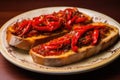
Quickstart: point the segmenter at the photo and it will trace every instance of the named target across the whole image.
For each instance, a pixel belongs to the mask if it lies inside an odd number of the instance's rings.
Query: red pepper
[[[66,44],[64,45],[70,44],[70,36],[68,35],[66,35],[62,37],[54,40],[51,42],[50,43],[51,45],[55,45]]]
[[[54,40],[51,42],[50,42],[47,44],[41,47],[43,47],[46,51],[46,49],[51,50],[53,50],[61,48],[63,44],[63,42],[56,42],[58,43],[54,42]],[[56,41],[56,40],[55,39],[55,41]]]
[[[24,20],[21,22],[16,23],[18,24],[16,31],[17,34],[18,32],[23,30],[23,28],[27,25],[29,20]]]
[[[45,49],[53,50],[58,49],[62,47],[64,45],[70,44],[70,37],[67,36],[69,35],[66,35],[57,39],[55,39],[49,42],[48,44],[44,45],[43,46],[44,50]]]
[[[53,21],[51,20],[55,21],[58,21],[60,19],[55,16],[51,14],[48,15],[45,15],[45,19]]]
[[[50,23],[44,26],[34,25],[34,28],[40,31],[53,31],[59,28],[60,27],[60,23],[58,22],[48,22]]]
[[[91,25],[87,25],[85,26],[75,27],[74,30],[79,32],[79,31],[83,30],[87,30],[95,28],[95,27]]]
[[[78,17],[75,21],[75,23],[78,23],[83,22],[87,20],[87,18],[83,17]]]
[[[44,20],[44,16],[41,16],[33,18],[32,23],[33,26],[43,23],[45,19]]]
[[[56,45],[45,45],[44,48],[47,49],[51,50],[54,49],[58,49],[60,47]]]
[[[75,9],[71,9],[69,8],[65,10],[65,15],[66,13],[67,19],[65,20],[70,20],[72,16],[75,11]]]
[[[31,22],[33,21],[29,20],[27,25],[24,27],[23,32],[18,36],[22,36],[29,31],[31,27]]]
[[[72,24],[74,23],[78,23],[83,22],[87,19],[83,17],[83,18],[76,16],[73,17],[73,18],[67,21],[65,27],[67,27],[68,30],[71,30],[72,28]]]
[[[37,18],[34,20],[33,19],[32,25],[36,30],[43,31],[53,31],[59,28],[61,24],[59,19],[52,15],[44,15],[46,16],[39,18],[41,19]],[[43,24],[43,25],[42,26],[42,24]]]
[[[75,35],[76,36],[73,36],[72,40],[71,47],[73,51],[77,52],[78,48],[76,45],[79,38],[87,31],[91,29],[95,29],[93,28],[97,29],[105,27],[103,26],[96,26],[88,25],[86,26],[78,27],[73,30],[77,31]],[[94,35],[94,39],[93,43],[94,43],[98,42],[94,40],[98,39],[98,33],[100,32],[96,31],[95,31]]]
[[[77,16],[74,16],[73,18],[67,21],[65,27],[67,27],[68,30],[71,30],[72,29],[72,25],[71,25],[77,18]]]
[[[99,34],[99,30],[97,29],[95,29],[93,33],[93,40],[92,45],[95,45],[98,41]]]
[[[48,26],[48,31],[53,31],[57,29],[61,26],[61,24],[58,20],[57,22],[51,22],[48,24],[49,28]]]
[[[81,34],[80,32],[75,32],[77,33],[73,36],[71,44],[71,47],[74,52],[77,52],[78,48],[76,45],[77,42]]]
[[[71,47],[73,51],[77,52],[78,48],[76,45],[79,38],[81,38],[81,36],[89,29],[82,29],[77,32],[76,33],[73,37],[72,40]]]

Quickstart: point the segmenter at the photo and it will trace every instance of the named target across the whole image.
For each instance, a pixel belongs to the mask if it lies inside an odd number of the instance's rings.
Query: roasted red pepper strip
[[[67,27],[68,30],[71,30],[72,29],[72,25],[71,25],[75,20],[76,18],[77,20],[77,16],[74,16],[73,18],[67,21],[65,27]]]
[[[83,30],[87,30],[95,28],[96,27],[91,25],[87,25],[85,26],[75,27],[74,30],[79,32],[79,31]]]
[[[75,21],[75,23],[78,23],[86,21],[88,19],[85,17],[78,17]]]
[[[42,46],[45,50],[46,49],[52,50],[55,49],[53,50],[58,49],[60,48],[64,45],[70,44],[70,39],[69,35],[66,35],[57,39],[55,39],[51,41],[47,44]]]
[[[43,31],[53,31],[59,28],[61,23],[60,24],[60,20],[54,16],[52,15],[44,15],[44,17],[40,16],[42,17],[36,18],[34,19],[32,23],[32,25],[36,30]]]
[[[50,22],[48,25],[48,31],[53,31],[59,28],[61,24],[60,23],[59,21],[55,22]]]
[[[79,38],[81,38],[81,36],[89,29],[82,29],[77,32],[76,33],[73,37],[72,40],[71,47],[74,52],[77,52],[78,51],[78,47],[76,45]]]
[[[55,16],[51,14],[47,15],[45,15],[45,19],[56,21],[60,20]]]
[[[45,20],[43,15],[38,17],[33,18],[32,23],[32,27],[36,29],[40,26],[37,25],[43,25]],[[37,28],[37,26],[38,26],[38,27]]]
[[[87,18],[83,17],[74,16],[72,19],[68,20],[65,26],[65,28],[66,26],[68,30],[71,30],[72,28],[72,24],[74,23],[78,23],[86,21],[86,19]]]
[[[65,14],[67,17],[66,21],[67,20],[70,20],[75,12],[77,11],[76,8],[72,9],[68,8],[69,9],[65,9]]]
[[[58,49],[60,47],[57,45],[45,45],[44,48],[47,49],[51,50],[54,49]]]
[[[18,32],[23,30],[24,27],[28,24],[28,20],[24,20],[21,22],[16,23],[18,26],[16,30],[16,33],[18,33]]]
[[[87,31],[91,29],[95,29],[93,28],[97,29],[105,27],[103,26],[96,26],[88,25],[86,26],[78,27],[73,30],[77,31],[75,35],[76,36],[73,36],[72,40],[71,47],[73,51],[77,52],[78,48],[76,45],[79,38]],[[99,32],[95,33],[96,34],[95,38],[97,39],[97,33]]]
[[[24,27],[23,32],[18,36],[22,36],[29,31],[31,27],[31,22],[33,21],[29,20],[27,25]]]
[[[36,25],[43,23],[45,19],[44,20],[44,16],[41,16],[33,18],[32,23],[33,26]]]
[[[66,44],[70,44],[70,40],[71,36],[66,34],[66,35],[62,37],[52,41],[53,42],[50,42],[51,45],[55,45]]]
[[[98,41],[99,34],[99,30],[97,29],[95,29],[93,33],[93,40],[92,45],[95,45]]]
[[[74,52],[77,52],[78,50],[78,46],[77,48],[76,44],[81,34],[80,32],[75,32],[77,33],[73,36],[72,40],[71,47]]]
[[[53,31],[59,28],[60,27],[60,23],[58,22],[50,22],[50,23],[44,26],[41,26],[35,25],[34,28],[40,31]]]

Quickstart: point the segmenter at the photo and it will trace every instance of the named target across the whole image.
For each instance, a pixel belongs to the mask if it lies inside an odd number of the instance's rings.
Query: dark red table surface
[[[18,15],[26,11],[34,9],[46,7],[61,6],[71,6],[83,8],[91,9],[105,14],[111,17],[120,23],[120,1],[118,0],[83,0],[1,0],[0,3],[0,26],[1,26],[7,21],[13,17]],[[116,59],[116,60],[109,64],[99,69],[93,71],[80,74],[79,73],[70,75],[53,75],[37,73],[28,71],[18,67],[12,64],[8,61],[0,54],[0,80],[43,80],[47,79],[64,80],[71,80],[75,79],[82,80],[120,80],[120,57]]]

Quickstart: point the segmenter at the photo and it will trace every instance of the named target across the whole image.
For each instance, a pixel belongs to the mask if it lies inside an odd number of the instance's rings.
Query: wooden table
[[[58,0],[1,0],[0,3],[0,26],[1,26],[7,21],[11,18],[17,15],[26,11],[38,8],[48,7],[53,6],[72,6],[77,7],[86,8],[98,11],[99,12],[103,13],[111,17],[120,23],[120,1],[118,0],[95,0],[97,1],[93,0]],[[28,71],[20,68],[14,65],[9,62],[0,54],[0,80],[37,80],[50,79],[61,80],[65,79],[66,80],[70,79],[69,80],[77,79],[82,80],[86,79],[87,80],[120,80],[120,57],[118,58],[114,61],[106,66],[96,70],[89,72],[81,74],[67,75],[54,75],[42,74]]]

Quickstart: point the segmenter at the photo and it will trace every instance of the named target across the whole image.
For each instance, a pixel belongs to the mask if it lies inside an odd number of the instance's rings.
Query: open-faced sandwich
[[[50,66],[61,66],[73,63],[96,54],[112,45],[114,43],[115,43],[119,35],[119,32],[117,28],[109,24],[100,22],[93,22],[91,17],[79,11],[75,8],[66,8],[68,9],[57,11],[59,12],[54,12],[50,14],[45,15],[41,15],[37,17],[35,17],[31,19],[25,19],[17,22],[9,27],[8,26],[7,35],[7,40],[9,44],[9,45],[22,49],[29,50],[29,52],[34,62],[40,64]]]
[[[93,23],[86,25],[82,26],[78,26],[74,28],[74,30],[61,37],[55,39],[43,44],[39,45],[35,47],[30,50],[30,54],[35,62],[41,64],[51,66],[60,66],[72,63],[80,60],[91,56],[105,49],[110,46],[114,43],[115,43],[118,37],[119,33],[117,28],[113,26],[103,23]]]
[[[92,18],[85,14],[80,12],[75,8],[66,8],[68,9],[57,11],[59,12],[54,12],[50,14],[42,15],[35,17],[32,19],[28,19],[20,20],[15,23],[14,24],[9,26],[8,28],[7,35],[7,39],[8,43],[12,46],[14,46],[21,49],[28,50],[32,47],[38,44],[43,43],[50,40],[61,36],[67,33],[72,30],[73,27],[71,27],[75,24],[81,24],[81,25],[89,23],[92,21]]]

